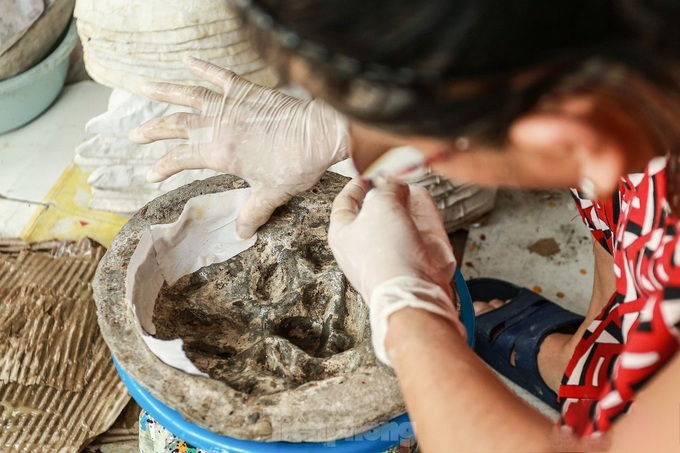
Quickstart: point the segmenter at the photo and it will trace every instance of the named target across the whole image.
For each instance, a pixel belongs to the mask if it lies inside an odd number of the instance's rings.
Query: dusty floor
[[[460,267],[465,278],[488,277],[500,278],[534,290],[549,299],[576,313],[585,314],[591,296],[593,267],[590,233],[582,222],[570,194],[566,191],[515,191],[501,190],[498,195],[496,208],[492,211],[483,225],[469,230]],[[547,415],[555,417],[557,413],[529,393],[508,382],[520,395]]]
[[[506,279],[539,292],[548,298],[576,312],[585,312],[592,288],[592,248],[590,234],[582,222],[571,197],[567,191],[543,191],[537,192],[499,191],[496,207],[483,226],[470,230],[460,270],[466,278],[489,276]]]

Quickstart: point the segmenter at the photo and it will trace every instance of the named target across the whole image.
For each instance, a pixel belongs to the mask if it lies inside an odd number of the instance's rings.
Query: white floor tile
[[[86,138],[85,125],[90,119],[104,112],[107,107],[110,89],[90,81],[85,81],[66,86],[55,103],[37,119],[23,127],[0,136],[0,196],[29,201],[23,204],[12,201],[0,200],[0,236],[16,236],[23,228],[37,207],[36,202],[41,202],[67,166],[72,162],[76,146]]]

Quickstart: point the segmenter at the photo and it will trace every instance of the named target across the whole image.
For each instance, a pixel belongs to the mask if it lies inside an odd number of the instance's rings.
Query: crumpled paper
[[[0,0],[0,56],[16,43],[25,33],[28,29],[40,16],[43,13],[45,5],[43,0]]]
[[[146,145],[141,145],[131,142],[128,138],[129,131],[149,119],[181,112],[192,111],[187,107],[158,102],[115,88],[111,93],[107,111],[91,119],[85,126],[86,132],[93,135],[76,148],[74,162],[85,169],[91,171],[87,181],[92,189],[91,209],[111,211],[121,213],[133,213],[155,198],[188,183],[219,174],[211,170],[189,170],[181,172],[160,183],[151,183],[146,181],[146,174],[157,160],[163,156],[172,148],[184,141],[178,140],[162,140]]]
[[[142,235],[128,265],[126,277],[126,298],[136,319],[140,334],[151,351],[163,362],[192,375],[207,376],[190,361],[184,352],[182,339],[162,340],[153,337],[156,331],[153,321],[153,312],[156,299],[165,281],[171,285],[183,276],[190,274],[205,266],[227,260],[255,244],[257,236],[242,240],[235,231],[237,214],[250,196],[251,189],[247,188],[200,196],[190,199],[185,206],[178,220],[172,223],[152,225]]]

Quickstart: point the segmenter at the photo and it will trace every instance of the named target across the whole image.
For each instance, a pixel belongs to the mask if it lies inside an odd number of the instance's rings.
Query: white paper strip
[[[256,236],[245,240],[238,237],[235,228],[237,215],[252,191],[248,188],[194,197],[187,202],[179,218],[174,223],[153,225],[143,233],[128,265],[126,280],[126,298],[137,321],[138,328],[149,349],[163,362],[192,375],[207,376],[190,361],[184,352],[182,339],[161,340],[152,336],[156,331],[153,321],[154,305],[163,283],[173,284],[180,278],[210,264],[226,261],[255,244]]]

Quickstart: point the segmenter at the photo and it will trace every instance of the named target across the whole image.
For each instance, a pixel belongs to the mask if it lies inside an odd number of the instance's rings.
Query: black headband
[[[362,61],[306,38],[282,23],[255,0],[228,0],[240,11],[246,21],[265,33],[277,44],[313,63],[325,65],[341,76],[362,78],[374,82],[391,83],[405,86],[422,83],[433,83],[469,77],[486,76],[522,70],[540,63],[574,56],[604,45],[610,46],[611,33],[609,20],[613,14],[602,0],[567,1],[551,0],[547,3],[530,1],[511,2],[507,0],[482,1],[470,7],[469,2],[449,0],[441,5],[450,5],[449,10],[441,12],[439,32],[452,34],[468,25],[473,24],[460,41],[452,45],[458,51],[467,51],[471,54],[486,54],[478,61],[458,63],[453,57],[449,68],[436,71],[428,71],[408,66],[393,66],[373,61]],[[551,31],[544,41],[536,44],[532,34],[539,34],[547,29]],[[512,18],[501,17],[510,4],[516,5],[517,11]],[[467,19],[469,10],[477,8],[483,13],[480,18]],[[478,36],[487,40],[479,44],[475,42]],[[494,54],[496,48],[504,50]]]
[[[361,61],[333,51],[326,47],[310,41],[302,37],[294,31],[275,20],[273,16],[257,5],[251,0],[228,0],[240,9],[246,20],[271,36],[276,43],[312,62],[326,64],[343,75],[351,77],[360,77],[370,81],[385,82],[407,85],[417,82],[432,81],[437,78],[431,75],[419,74],[411,68],[394,68],[381,64]]]

